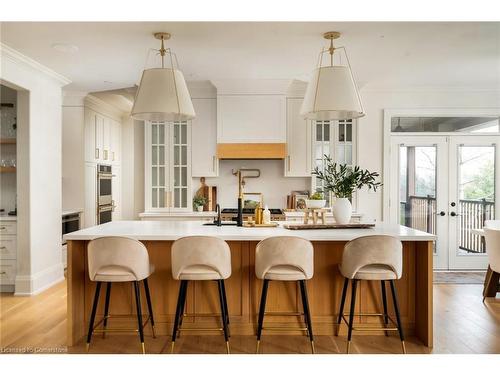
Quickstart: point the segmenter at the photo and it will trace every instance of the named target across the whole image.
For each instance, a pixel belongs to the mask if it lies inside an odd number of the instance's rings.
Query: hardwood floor
[[[411,337],[406,340],[407,353],[500,353],[500,299],[487,298],[485,304],[482,303],[482,285],[446,285],[434,285],[434,348],[430,350]],[[17,297],[3,292],[0,296],[0,352],[24,352],[61,353],[70,352],[77,353],[86,352],[84,343],[68,349],[66,345],[66,283],[61,283],[34,297]],[[97,333],[93,339],[89,353],[140,353],[140,345],[138,337],[133,334],[108,334],[105,340]],[[351,345],[351,353],[375,353],[396,354],[400,353],[400,342],[397,336],[355,336]],[[176,340],[175,353],[225,353],[225,344],[222,336],[185,336]],[[268,336],[264,335],[261,342],[261,353],[311,353],[308,339],[304,336]],[[315,336],[316,353],[336,354],[345,352],[346,340],[344,336]],[[167,335],[152,339],[150,328],[146,327],[146,349],[148,353],[170,353],[170,339]],[[235,354],[251,354],[255,352],[256,338],[249,336],[232,336],[231,341],[231,352]]]

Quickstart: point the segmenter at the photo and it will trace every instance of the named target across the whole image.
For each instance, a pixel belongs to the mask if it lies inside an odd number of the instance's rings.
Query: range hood
[[[286,143],[217,143],[217,157],[220,159],[283,159],[287,156]]]
[[[222,159],[283,159],[287,157],[286,142],[286,92],[290,82],[286,80],[234,80],[230,81],[219,81],[213,82],[217,89],[217,158]]]

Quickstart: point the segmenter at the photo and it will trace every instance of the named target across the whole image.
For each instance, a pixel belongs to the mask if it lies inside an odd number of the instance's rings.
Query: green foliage
[[[473,176],[471,181],[468,181],[463,190],[463,198],[466,199],[472,199],[470,200],[479,199],[494,200],[494,192],[495,188],[494,181],[494,165],[492,161],[488,161],[488,162],[481,166],[477,172]]]
[[[314,200],[322,200],[324,199],[323,194],[319,191],[316,192],[309,197],[309,199]]]
[[[337,198],[351,198],[354,191],[365,186],[375,191],[382,185],[380,182],[376,182],[376,178],[379,177],[379,173],[366,170],[362,170],[359,166],[355,166],[352,168],[345,164],[338,164],[332,161],[328,155],[325,155],[325,159],[326,165],[323,171],[316,167],[312,173],[313,175],[323,181],[323,191],[331,191]]]
[[[204,206],[208,201],[209,200],[205,197],[200,195],[196,195],[193,199],[193,205],[196,207],[200,206]]]

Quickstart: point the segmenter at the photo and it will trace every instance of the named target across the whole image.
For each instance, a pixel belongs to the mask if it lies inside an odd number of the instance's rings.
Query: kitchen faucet
[[[238,226],[243,226],[243,188],[245,184],[245,178],[256,178],[260,177],[260,169],[241,168],[236,171],[232,170],[232,174],[238,177],[238,211],[236,221]],[[242,172],[256,172],[256,175],[243,175]]]
[[[213,222],[218,226],[222,226],[221,215],[221,209],[219,204],[216,204],[216,205],[217,219]]]

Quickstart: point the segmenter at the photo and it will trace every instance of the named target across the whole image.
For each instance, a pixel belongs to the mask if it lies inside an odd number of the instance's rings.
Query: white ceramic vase
[[[332,212],[336,223],[341,224],[346,224],[350,222],[352,214],[352,205],[348,198],[336,198],[335,202],[332,207]]]

